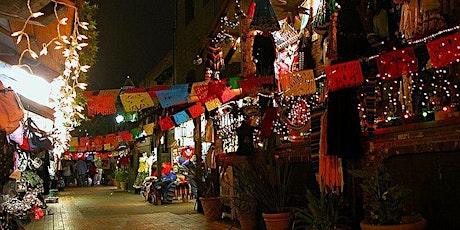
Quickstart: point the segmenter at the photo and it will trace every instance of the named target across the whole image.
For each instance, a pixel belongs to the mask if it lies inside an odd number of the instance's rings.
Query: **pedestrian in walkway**
[[[97,169],[94,163],[94,162],[91,161],[89,164],[89,168],[88,171],[90,180],[87,181],[91,181],[90,185],[92,186],[94,183],[96,179],[95,175],[97,174]]]
[[[77,186],[81,187],[86,186],[86,174],[88,170],[88,166],[87,166],[86,162],[81,159],[80,159],[76,162],[77,178]]]
[[[72,171],[71,162],[67,162],[63,168],[63,174],[65,186],[69,186],[69,185],[71,181]]]

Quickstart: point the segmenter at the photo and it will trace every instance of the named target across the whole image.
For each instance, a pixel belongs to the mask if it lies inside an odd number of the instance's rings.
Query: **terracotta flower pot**
[[[362,230],[421,230],[425,229],[426,225],[426,220],[423,218],[412,216],[407,216],[403,218],[402,224],[394,225],[376,225],[370,224],[365,221],[361,221],[360,226]]]
[[[267,213],[262,213],[266,226],[267,230],[289,230],[290,228],[290,223],[292,218],[292,214],[289,212],[284,212],[282,213],[273,213],[275,214]]]
[[[247,213],[246,213],[238,216],[238,220],[240,224],[241,230],[255,230],[257,227],[257,218],[255,214]]]
[[[123,191],[127,190],[127,184],[129,183],[125,182],[119,182],[121,190]]]
[[[221,217],[224,207],[219,197],[208,197],[210,198],[204,197],[200,197],[200,199],[206,219],[206,221],[212,221],[219,220]]]

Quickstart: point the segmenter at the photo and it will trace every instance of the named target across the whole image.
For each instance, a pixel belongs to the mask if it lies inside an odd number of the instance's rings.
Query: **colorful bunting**
[[[79,140],[79,145],[77,146],[84,147],[88,146],[90,142],[90,138],[88,137],[80,137]]]
[[[128,131],[122,131],[117,134],[120,136],[121,136],[122,140],[126,142],[131,141],[135,140],[134,139],[132,133],[131,133]]]
[[[459,33],[437,39],[426,44],[431,60],[431,63],[434,68],[438,68],[446,66],[453,62],[458,61],[460,57],[460,33]]]
[[[183,88],[179,88],[177,89],[173,89],[158,91],[156,93],[157,96],[162,108],[167,108],[176,105],[184,104],[188,103],[189,97],[188,89]]]
[[[88,98],[94,95],[94,91],[86,90],[88,91],[83,91],[82,93],[85,98]]]
[[[78,137],[71,137],[70,141],[69,142],[69,146],[72,147],[78,147],[79,145],[79,141]]]
[[[217,98],[215,98],[210,100],[205,103],[206,109],[209,111],[211,111],[217,108],[222,105],[221,101]]]
[[[243,93],[250,93],[259,87],[265,84],[273,84],[273,78],[271,77],[257,77],[259,78],[254,77],[250,77],[242,80],[237,81],[238,83],[242,89]]]
[[[145,88],[128,88],[123,92],[126,93],[138,93],[147,91],[145,89]]]
[[[205,91],[207,92],[207,87],[203,87],[198,90],[202,90],[201,91],[197,93],[195,89],[197,86],[201,86],[208,85],[209,83],[209,81],[201,81],[199,82],[195,82],[192,84],[192,88],[191,91],[190,96],[198,96],[198,93],[202,93],[201,94]]]
[[[144,124],[143,129],[147,136],[148,136],[152,135],[155,127],[155,123],[150,123],[145,125]]]
[[[199,116],[205,112],[205,110],[202,104],[200,103],[198,103],[188,108],[189,113],[190,113],[192,118],[195,118]]]
[[[171,128],[175,127],[175,123],[174,122],[171,118],[172,117],[165,117],[167,118],[163,118],[158,121],[159,124],[162,131],[165,131]]]
[[[119,94],[120,94],[121,89],[111,89],[107,90],[100,90],[98,95],[101,96],[112,96],[115,100],[117,99]]]
[[[233,89],[237,89],[241,86],[239,86],[238,81],[242,79],[242,77],[240,76],[236,76],[238,77],[232,77],[228,79],[228,83],[231,87]]]
[[[184,111],[181,111],[173,115],[174,120],[176,124],[176,125],[180,125],[180,124],[185,122],[190,118],[188,114]]]
[[[166,90],[170,88],[170,86],[168,85],[158,85],[153,87],[152,87],[147,90],[149,94],[152,98],[157,98],[156,91]]]
[[[335,91],[340,89],[352,87],[360,85],[364,83],[364,78],[362,73],[361,66],[359,61],[355,60],[356,61],[351,61],[332,65],[325,68],[325,70],[328,82],[328,86],[330,91]]]
[[[87,100],[87,104],[88,116],[92,117],[98,114],[105,115],[109,115],[117,113],[116,112],[115,100],[117,99],[110,95],[98,95],[96,96],[90,96]]]
[[[298,72],[288,73],[280,75],[280,84],[285,96],[297,96],[313,94],[316,92],[316,85],[314,77],[314,74],[312,69],[308,70],[304,70]]]
[[[231,87],[225,87],[225,88],[221,96],[221,99],[222,103],[225,103],[229,101],[235,97],[236,95],[233,91]]]
[[[136,112],[146,108],[153,107],[154,105],[153,101],[149,94],[146,92],[142,92],[140,93],[125,93],[120,95],[120,98],[124,108],[126,112]]]
[[[207,101],[208,97],[208,84],[197,84],[192,86],[194,88],[192,88],[198,98],[201,103],[205,103]]]
[[[141,137],[142,133],[142,132],[141,128],[137,127],[130,130],[130,131],[133,137],[133,139],[137,139],[137,138]]]
[[[414,72],[417,72],[418,64],[414,51],[413,47],[409,47],[405,48],[392,51],[382,54],[376,58],[381,80],[386,80],[390,78],[395,79],[404,75],[407,75]]]

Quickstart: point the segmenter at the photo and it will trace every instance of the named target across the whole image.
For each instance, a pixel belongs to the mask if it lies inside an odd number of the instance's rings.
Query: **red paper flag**
[[[402,76],[410,73],[417,72],[418,64],[417,60],[415,56],[414,50],[411,46],[406,48],[388,52],[380,55],[377,59],[377,63],[381,79],[386,80],[390,78],[395,79]]]
[[[221,97],[222,104],[223,103],[225,103],[229,101],[236,96],[236,95],[231,88],[232,87],[225,87],[225,89],[222,94]]]
[[[199,85],[193,86],[193,90],[194,90],[198,98],[201,103],[205,103],[208,97],[208,84],[204,85]]]
[[[204,106],[200,103],[198,103],[188,108],[189,112],[190,113],[192,118],[195,118],[199,116],[205,112]]]
[[[134,139],[132,134],[128,131],[122,131],[118,133],[119,137],[120,135],[122,139],[124,141],[133,141]]]
[[[253,77],[249,77],[251,78],[246,78],[242,80],[238,81],[237,81],[241,88],[244,93],[250,93],[251,91],[256,89],[256,88],[261,86],[265,84],[273,84],[273,78],[271,77],[259,77],[257,78]]]
[[[89,137],[80,137],[79,140],[79,146],[81,147],[85,147],[89,145],[90,141]]]
[[[87,103],[88,112],[88,116],[93,116],[97,114],[106,115],[116,114],[115,98],[113,96],[109,95],[98,95],[96,96],[92,96],[88,98]]]
[[[165,117],[167,118],[163,118],[158,121],[159,124],[162,131],[165,131],[169,129],[174,127],[175,125],[174,121],[170,118],[172,117]]]
[[[123,92],[126,93],[138,93],[147,91],[145,89],[145,88],[128,88]]]
[[[357,86],[363,84],[364,79],[359,61],[349,61],[351,62],[346,62],[332,65],[325,68],[326,75],[327,77],[329,90],[332,91]]]
[[[153,87],[152,87],[147,90],[147,91],[152,98],[157,98],[156,91],[166,90],[170,88],[170,86],[168,85],[158,85]]]
[[[432,65],[434,68],[438,68],[446,66],[453,62],[458,61],[460,57],[460,32],[449,36],[437,39],[426,44],[431,60]]]

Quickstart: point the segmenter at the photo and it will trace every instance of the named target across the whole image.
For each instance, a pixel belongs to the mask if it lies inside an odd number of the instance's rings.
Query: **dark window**
[[[188,25],[194,18],[194,8],[195,0],[185,0],[185,25]]]

